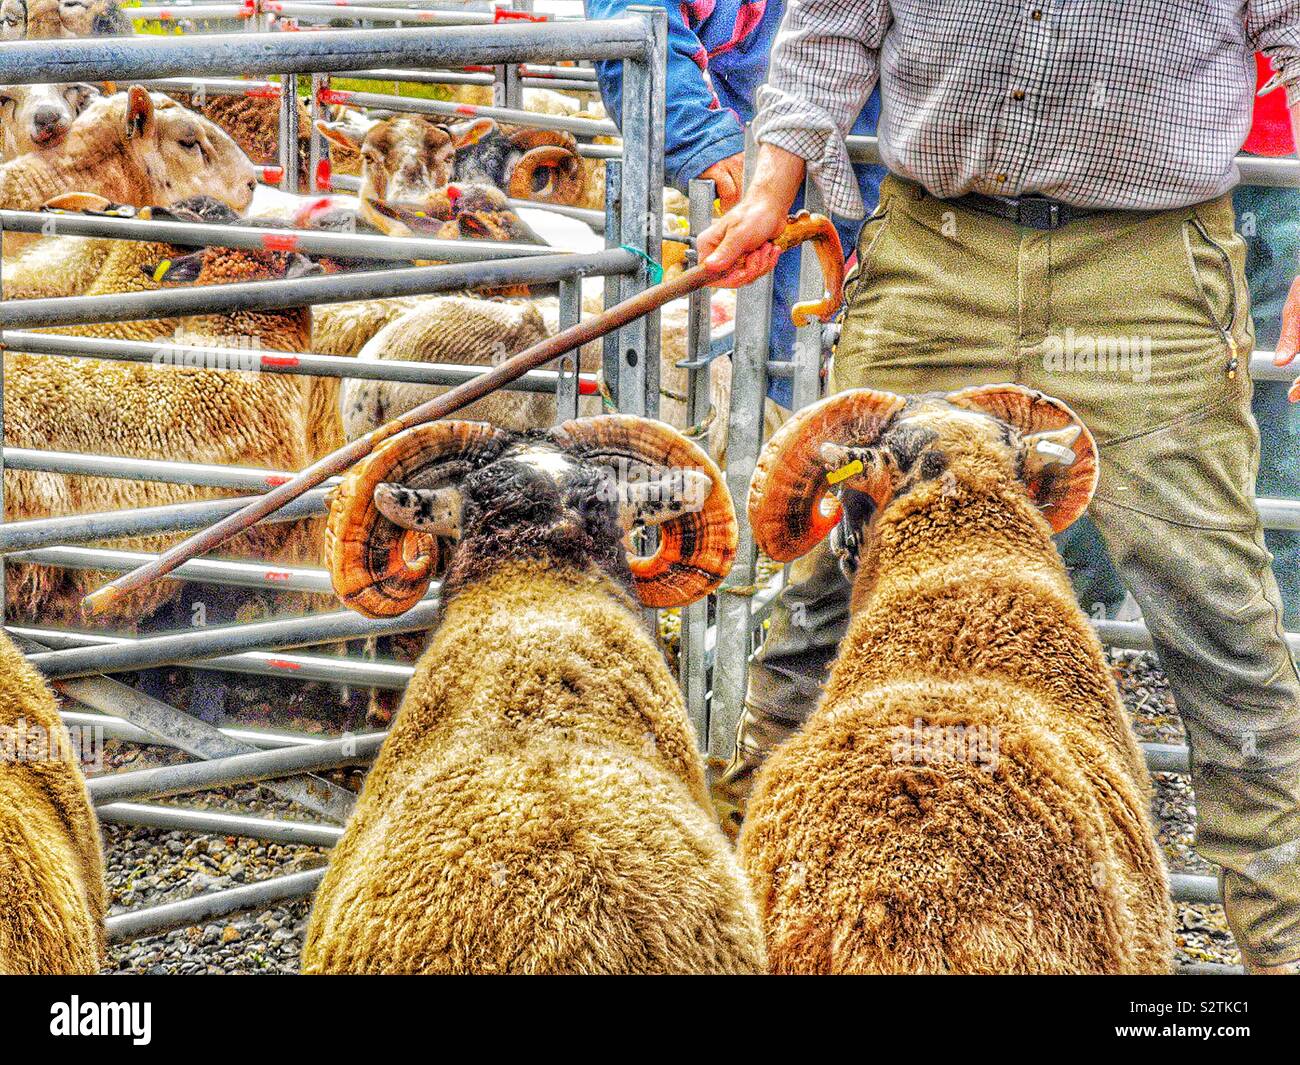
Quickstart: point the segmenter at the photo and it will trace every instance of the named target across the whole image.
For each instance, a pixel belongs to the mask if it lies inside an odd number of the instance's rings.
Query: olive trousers
[[[1260,440],[1251,412],[1251,386],[1246,364],[1253,340],[1244,275],[1245,245],[1236,233],[1230,196],[1169,212],[1101,212],[1051,232],[1029,229],[932,197],[918,186],[890,176],[859,240],[859,263],[847,289],[848,307],[832,370],[831,390],[870,387],[901,393],[947,391],[982,383],[1017,382],[1068,402],[1092,430],[1101,450],[1101,481],[1089,511],[1145,617],[1188,735],[1199,818],[1197,845],[1202,856],[1220,866],[1228,919],[1239,945],[1254,964],[1274,965],[1300,958],[1300,678],[1282,635],[1278,592],[1253,499]],[[754,767],[811,712],[847,624],[849,587],[824,545],[797,563],[752,670],[736,760],[718,785],[741,808]]]

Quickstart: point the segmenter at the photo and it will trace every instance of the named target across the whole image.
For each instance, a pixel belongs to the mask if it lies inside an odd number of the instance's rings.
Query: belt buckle
[[[1060,227],[1062,223],[1059,203],[1043,197],[1025,197],[1017,201],[1017,224],[1040,230],[1053,230]]]

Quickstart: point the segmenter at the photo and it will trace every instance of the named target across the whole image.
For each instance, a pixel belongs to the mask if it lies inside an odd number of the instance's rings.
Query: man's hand
[[[1300,346],[1300,277],[1292,283],[1282,313],[1282,321],[1280,337],[1275,350],[1274,364],[1278,366],[1288,366],[1294,359]],[[1300,402],[1300,379],[1293,383],[1289,392],[1290,402]]]
[[[780,253],[771,242],[782,232],[803,179],[804,160],[773,145],[762,145],[752,182],[738,204],[698,237],[697,244],[699,261],[708,268],[723,275],[717,283],[719,287],[736,288],[750,283],[773,269]]]
[[[740,200],[744,186],[744,153],[738,153],[712,165],[700,175],[702,179],[713,181],[721,207],[724,213],[732,210]]]

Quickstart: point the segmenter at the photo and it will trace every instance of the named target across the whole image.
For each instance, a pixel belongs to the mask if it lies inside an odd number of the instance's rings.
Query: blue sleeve
[[[701,41],[685,22],[678,3],[659,1],[667,13],[668,34],[665,169],[666,181],[683,190],[713,164],[744,151],[744,131],[736,116],[727,110],[711,108],[713,94],[695,57],[705,50]],[[598,83],[608,114],[617,123],[621,121],[623,77],[621,60],[596,63]],[[625,16],[630,4],[647,0],[584,0],[588,18],[598,19]]]

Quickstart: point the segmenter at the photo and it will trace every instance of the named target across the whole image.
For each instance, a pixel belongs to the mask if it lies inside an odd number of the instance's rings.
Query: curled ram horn
[[[583,189],[583,171],[577,153],[566,146],[546,145],[529,149],[515,165],[509,177],[509,195],[516,199],[529,199],[571,206],[580,200]],[[545,183],[538,184],[539,172],[546,177]]]
[[[1061,401],[1034,389],[1014,384],[996,384],[970,387],[950,394],[945,398],[955,406],[978,411],[1011,425],[1018,430],[1026,446],[1024,477],[1029,494],[1056,533],[1063,531],[1084,513],[1097,487],[1099,470],[1097,446],[1091,433],[1070,407]]]
[[[628,556],[634,583],[640,601],[651,608],[688,605],[717,588],[730,570],[738,545],[738,530],[731,498],[718,468],[701,448],[662,422],[626,415],[608,415],[567,421],[551,431],[552,440],[580,454],[584,459],[619,469],[632,465],[659,471],[690,471],[707,476],[711,488],[700,504],[658,524],[658,546],[652,557]],[[637,502],[633,491],[627,500],[634,508]],[[689,477],[682,482],[693,485],[697,477]]]
[[[839,521],[842,508],[831,493],[826,445],[860,448],[870,446],[905,405],[905,398],[891,393],[862,388],[839,393],[800,411],[775,434],[763,450],[751,480],[747,504],[756,545],[774,561],[786,562],[800,557],[819,543]]]
[[[480,422],[440,421],[412,428],[391,438],[346,474],[330,494],[325,541],[325,562],[336,594],[345,605],[369,617],[395,617],[410,609],[426,594],[439,565],[441,550],[437,535],[400,526],[380,510],[394,503],[379,487],[396,484],[409,488],[438,488],[458,481],[468,472],[493,460],[509,441],[508,434]]]

